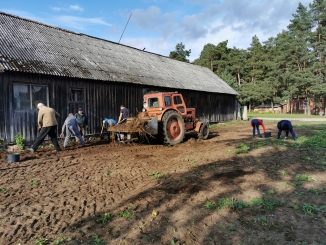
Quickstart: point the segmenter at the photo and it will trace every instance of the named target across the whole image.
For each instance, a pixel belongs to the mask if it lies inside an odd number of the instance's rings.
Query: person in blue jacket
[[[282,120],[278,122],[277,127],[279,129],[278,133],[278,137],[277,138],[279,139],[282,132],[283,131],[287,132],[286,133],[286,137],[288,137],[289,132],[290,132],[292,136],[294,141],[296,141],[297,138],[293,130],[293,127],[291,121],[287,120]]]

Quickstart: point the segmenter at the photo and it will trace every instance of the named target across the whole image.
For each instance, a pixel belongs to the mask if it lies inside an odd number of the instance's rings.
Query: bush
[[[19,132],[15,137],[15,140],[16,144],[20,150],[23,150],[24,149],[24,145],[25,141],[23,137]]]

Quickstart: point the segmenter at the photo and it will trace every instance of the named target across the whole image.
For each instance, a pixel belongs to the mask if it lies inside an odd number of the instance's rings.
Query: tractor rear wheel
[[[209,134],[209,124],[205,122],[201,125],[199,132],[198,133],[198,138],[201,139],[206,140],[208,138]]]
[[[170,110],[172,111],[168,111],[163,115],[162,120],[160,123],[160,127],[159,133],[163,141],[163,144],[168,145],[174,145],[178,144],[182,142],[185,136],[185,126],[184,121],[182,117],[178,112],[174,111]]]

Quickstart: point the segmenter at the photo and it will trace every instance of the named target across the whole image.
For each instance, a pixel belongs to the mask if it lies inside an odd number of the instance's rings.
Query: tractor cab
[[[165,111],[170,110],[174,110],[178,112],[183,118],[192,117],[190,118],[195,118],[195,109],[193,108],[187,108],[182,95],[176,92],[151,92],[144,95],[143,106],[144,107],[143,111],[146,111],[150,117],[152,117],[157,116],[159,121],[160,121]]]

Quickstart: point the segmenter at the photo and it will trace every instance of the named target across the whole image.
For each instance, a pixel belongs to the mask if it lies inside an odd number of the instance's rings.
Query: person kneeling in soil
[[[280,139],[280,136],[283,130],[286,132],[286,137],[284,138],[287,138],[289,133],[290,132],[292,136],[294,141],[296,141],[297,138],[293,130],[293,127],[291,121],[287,120],[282,120],[278,122],[277,127],[279,129],[278,133],[278,137],[276,138]]]
[[[117,124],[118,124],[116,120],[112,119],[105,118],[103,121],[103,123],[106,129],[108,130],[108,128]],[[119,135],[120,134],[116,133],[115,134],[116,139],[120,140],[119,139]]]
[[[251,125],[253,129],[253,137],[255,137],[255,132],[257,128],[257,133],[258,137],[262,137],[260,133],[259,126],[260,124],[262,127],[265,134],[266,130],[263,122],[263,120],[257,118],[255,119],[254,119],[251,121]]]
[[[79,140],[83,148],[84,146],[85,148],[85,143],[79,130],[78,131],[78,127],[79,121],[72,115],[74,114],[70,113],[69,114],[65,121],[63,126],[62,127],[62,132],[60,135],[60,137],[64,137],[64,133],[66,130],[66,136],[64,142],[64,148],[66,148],[71,137],[76,136]]]

